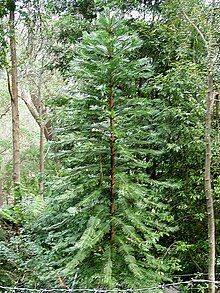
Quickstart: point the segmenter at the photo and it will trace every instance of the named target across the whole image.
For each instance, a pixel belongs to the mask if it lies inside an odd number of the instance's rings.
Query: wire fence
[[[98,293],[130,293],[147,292],[151,291],[158,292],[174,293],[181,292],[194,292],[195,290],[198,292],[206,292],[209,284],[214,282],[208,280],[202,279],[191,279],[191,280],[172,283],[159,285],[159,286],[143,288],[118,289],[111,289],[113,290],[105,289],[99,289],[95,288],[91,289],[85,288],[79,288],[57,289],[58,288],[51,289],[40,288],[42,289],[31,288],[9,287],[0,285],[0,293],[17,293],[21,292],[34,293],[51,293],[55,292],[70,293],[81,293],[85,292]],[[214,283],[216,287],[216,292],[220,292],[220,281],[215,281]],[[185,276],[191,276],[189,275],[182,275]]]

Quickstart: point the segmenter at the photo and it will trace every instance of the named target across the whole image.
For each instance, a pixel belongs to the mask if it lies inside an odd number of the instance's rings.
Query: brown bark
[[[40,83],[38,86],[38,95],[32,93],[31,95],[31,99],[36,110],[37,110],[38,114],[38,118],[36,118],[34,117],[41,128],[40,124],[44,123],[44,134],[47,141],[53,140],[52,139],[52,128],[50,124],[50,121],[47,116],[47,110],[42,100],[41,94],[41,90],[40,90],[42,82],[40,82]]]
[[[51,121],[49,120],[45,123],[44,128],[44,135],[47,141],[51,141],[53,138],[53,130],[51,126]]]
[[[212,9],[210,15],[210,33],[209,38],[207,56],[208,54],[208,92],[206,102],[206,124],[205,137],[206,147],[205,170],[205,192],[207,209],[208,225],[208,241],[209,249],[208,270],[209,290],[208,288],[209,293],[215,293],[215,270],[216,254],[215,231],[215,219],[213,198],[212,191],[211,166],[212,153],[211,138],[211,121],[214,102],[213,79],[214,66],[215,54],[215,39],[214,35],[215,31],[215,11],[216,5],[215,0],[212,0]]]
[[[209,251],[208,274],[208,278],[211,282],[209,285],[209,293],[215,293],[215,286],[214,281],[215,283],[215,222],[214,209],[212,192],[211,177],[211,159],[212,155],[211,148],[211,121],[213,101],[213,79],[212,72],[209,71],[208,76],[208,92],[206,104],[206,124],[205,137],[206,147],[205,170],[205,192],[207,208],[208,220],[208,237]]]
[[[19,120],[18,97],[18,93],[17,70],[17,57],[16,50],[15,27],[15,12],[13,9],[9,14],[10,36],[10,43],[11,63],[12,67],[11,72],[11,78],[10,80],[10,75],[8,73],[8,78],[9,92],[11,97],[12,115],[12,128],[13,148],[13,181],[15,186],[19,185],[20,183],[20,139]]]
[[[111,163],[110,176],[111,180],[110,195],[110,214],[111,218],[110,235],[110,239],[113,243],[114,241],[115,229],[113,221],[114,216],[115,212],[115,205],[114,200],[115,202],[115,145],[114,126],[114,115],[113,111],[114,107],[113,100],[113,83],[111,78],[110,81],[109,85],[110,93],[110,97],[109,101],[110,105],[110,129],[111,133],[110,138],[110,149]]]

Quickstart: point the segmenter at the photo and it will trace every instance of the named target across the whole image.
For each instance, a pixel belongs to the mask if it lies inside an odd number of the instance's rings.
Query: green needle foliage
[[[170,223],[172,219],[168,211],[168,207],[163,202],[163,189],[167,187],[161,182],[152,181],[147,174],[147,155],[155,151],[150,148],[148,118],[149,114],[148,97],[141,96],[138,85],[141,78],[147,82],[152,73],[152,68],[148,59],[135,59],[136,51],[141,47],[142,43],[138,36],[130,31],[120,14],[105,9],[105,14],[100,16],[96,24],[96,30],[90,34],[85,33],[81,42],[76,48],[76,57],[72,65],[72,74],[75,79],[76,83],[71,99],[67,100],[60,109],[60,125],[55,146],[57,159],[61,162],[63,167],[59,173],[60,179],[50,186],[53,195],[50,204],[49,211],[41,217],[40,242],[43,248],[47,248],[47,263],[62,275],[72,277],[78,268],[79,274],[78,286],[82,287],[111,288],[122,288],[150,286],[160,283],[164,280],[164,274],[168,268],[163,263],[162,258],[164,249],[159,243],[160,238],[173,230]],[[39,230],[39,221],[36,226]],[[114,200],[112,194],[114,188]]]

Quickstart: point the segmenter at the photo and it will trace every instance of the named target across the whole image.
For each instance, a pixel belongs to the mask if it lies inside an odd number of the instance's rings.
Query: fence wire
[[[99,289],[95,288],[91,289],[85,288],[75,288],[63,289],[59,288],[49,289],[43,289],[27,288],[13,287],[1,286],[0,284],[0,292],[11,292],[15,293],[19,292],[46,293],[58,292],[69,293],[75,293],[79,292],[80,293],[84,292],[101,293],[127,293],[144,292],[162,290],[165,292],[172,292],[170,293],[179,292],[185,292],[189,290],[191,291],[193,290],[197,290],[204,293],[205,287],[201,288],[193,288],[192,285],[196,285],[200,284],[207,285],[207,289],[209,283],[213,283],[217,286],[216,287],[217,290],[220,285],[220,281],[213,281],[202,279],[192,279],[188,281],[182,281],[173,283],[165,284],[160,285],[155,287],[137,288],[123,289],[111,289],[113,290],[105,289]]]

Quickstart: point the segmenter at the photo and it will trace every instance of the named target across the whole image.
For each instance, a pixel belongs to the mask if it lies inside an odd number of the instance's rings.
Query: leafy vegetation
[[[206,107],[206,99],[208,91],[207,74],[211,63],[213,77],[211,125],[212,158],[210,171],[215,212],[216,231],[218,236],[219,184],[219,117],[218,84],[219,74],[216,62],[218,58],[218,31],[219,7],[212,8],[211,2],[194,0],[180,1],[32,1],[1,1],[0,6],[1,25],[0,82],[0,117],[4,130],[0,136],[0,265],[0,285],[13,285],[25,287],[60,287],[61,281],[69,285],[77,273],[77,286],[87,288],[121,289],[154,286],[172,279],[172,274],[183,273],[206,273],[209,263],[207,198],[204,186],[205,151],[207,144],[204,140]],[[8,43],[12,33],[8,26],[9,11],[16,13],[21,23],[15,27],[17,46],[18,93],[21,125],[21,181],[17,190],[13,184],[12,173],[13,169],[10,116],[10,100],[13,96],[10,91],[10,63],[12,52]],[[216,237],[217,251],[216,272],[219,270],[218,250],[220,241]]]

